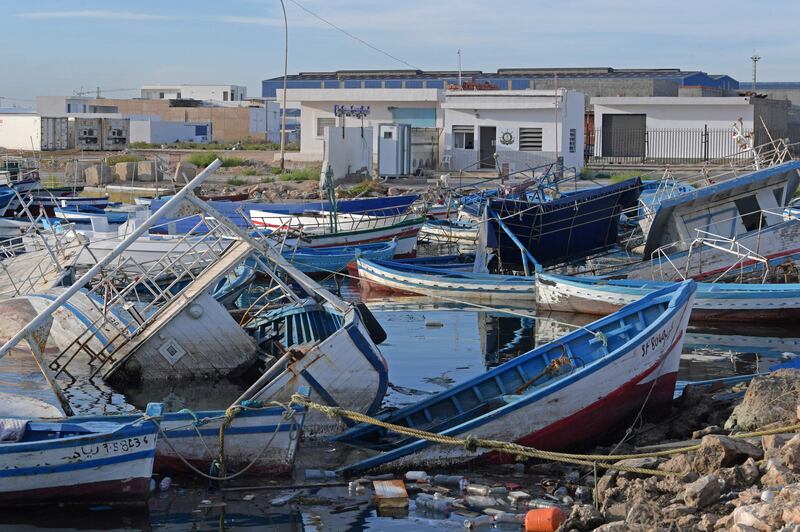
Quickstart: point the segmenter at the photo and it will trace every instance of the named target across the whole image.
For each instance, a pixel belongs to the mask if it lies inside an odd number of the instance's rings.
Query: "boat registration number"
[[[80,459],[95,458],[101,456],[107,456],[123,454],[135,451],[150,444],[152,436],[143,436],[133,437],[102,443],[82,446],[75,450],[72,457],[74,459]]]
[[[644,357],[658,350],[668,339],[672,337],[672,333],[674,328],[674,323],[671,323],[669,327],[664,329],[652,336],[640,346],[642,350],[641,356]]]

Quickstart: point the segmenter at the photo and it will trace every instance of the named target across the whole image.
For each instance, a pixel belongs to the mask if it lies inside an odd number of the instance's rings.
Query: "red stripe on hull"
[[[85,504],[119,503],[134,504],[145,504],[148,495],[150,478],[137,478],[133,479],[106,481],[85,484],[0,493],[0,505],[34,505],[46,503]]]

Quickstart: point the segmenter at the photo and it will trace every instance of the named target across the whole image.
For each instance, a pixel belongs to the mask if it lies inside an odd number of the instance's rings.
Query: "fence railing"
[[[732,128],[650,128],[642,129],[602,128],[585,131],[585,162],[590,163],[612,163],[635,164],[650,163],[673,164],[700,163],[722,158],[731,159],[745,159],[752,158],[752,154],[744,153],[734,137],[736,130]]]

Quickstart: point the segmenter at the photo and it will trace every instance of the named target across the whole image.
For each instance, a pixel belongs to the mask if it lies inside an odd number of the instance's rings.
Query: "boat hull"
[[[736,322],[773,321],[800,317],[800,284],[782,285],[737,285],[700,283],[698,287],[691,316],[693,322]],[[642,281],[641,283],[632,282],[597,281],[593,279],[572,278],[563,276],[539,274],[537,278],[537,306],[551,311],[603,315],[610,314],[648,294],[664,287],[666,283]]]
[[[535,300],[535,282],[533,278],[484,274],[455,273],[446,271],[444,275],[429,275],[421,273],[411,273],[389,267],[381,263],[359,259],[357,262],[360,281],[369,289],[407,294],[416,294],[475,300]]]
[[[3,464],[0,468],[0,505],[38,504],[51,502],[68,503],[95,502],[117,502],[144,503],[148,494],[156,447],[156,427],[149,423],[143,423],[139,426],[128,426],[113,432],[104,432],[68,438],[25,443],[8,443],[0,446],[0,455]]]

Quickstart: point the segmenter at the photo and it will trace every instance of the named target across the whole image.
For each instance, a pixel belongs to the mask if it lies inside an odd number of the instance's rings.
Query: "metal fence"
[[[585,160],[587,164],[597,163],[642,164],[646,163],[673,164],[699,163],[724,158],[731,160],[752,158],[752,153],[742,150],[734,138],[736,132],[735,128],[649,128],[645,129],[603,128],[586,131],[585,142]]]

